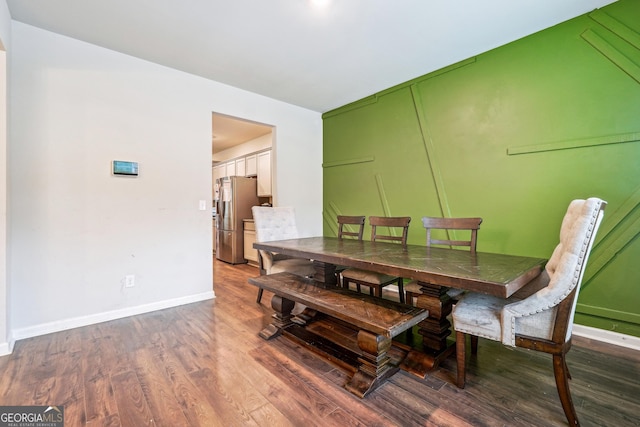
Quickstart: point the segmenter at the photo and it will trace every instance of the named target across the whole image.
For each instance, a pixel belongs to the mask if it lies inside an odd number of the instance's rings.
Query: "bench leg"
[[[302,312],[292,317],[292,322],[302,326],[306,326],[314,320],[315,320],[318,315],[317,310],[312,309],[306,306]]]
[[[358,370],[351,379],[345,386],[347,390],[359,397],[362,398],[379,386],[389,377],[399,370],[399,368],[390,364],[390,359],[388,353],[392,344],[392,340],[383,336],[360,330],[357,337],[358,346],[362,352],[362,356],[358,359],[360,363]]]
[[[267,340],[280,335],[282,331],[293,324],[291,320],[291,312],[296,304],[292,301],[277,295],[272,296],[271,305],[275,312],[273,316],[273,322],[259,333],[259,336]]]

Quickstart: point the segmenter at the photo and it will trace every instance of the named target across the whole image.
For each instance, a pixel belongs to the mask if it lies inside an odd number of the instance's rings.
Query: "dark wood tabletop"
[[[491,253],[478,252],[474,255],[467,251],[442,248],[429,248],[419,245],[407,245],[346,239],[341,240],[335,237],[311,237],[258,243],[254,243],[254,248],[283,254],[295,257],[312,259],[319,262],[356,268],[417,280],[426,283],[430,283],[484,293],[507,298],[540,274],[546,262],[546,259]]]

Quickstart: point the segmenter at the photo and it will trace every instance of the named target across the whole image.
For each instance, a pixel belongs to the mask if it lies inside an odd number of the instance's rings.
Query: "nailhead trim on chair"
[[[516,319],[542,312],[546,310],[554,308],[574,290],[580,280],[582,269],[592,235],[599,217],[602,201],[599,201],[592,211],[591,215],[584,238],[582,242],[580,251],[577,255],[576,266],[570,286],[560,295],[543,307],[539,307],[533,311],[514,313],[506,305],[503,311],[501,320],[504,328],[506,321],[506,314],[510,314],[510,323],[509,328],[510,334],[508,337],[503,334],[502,342],[508,345],[515,346]],[[554,265],[554,273],[558,265]],[[562,241],[559,245],[563,245]]]

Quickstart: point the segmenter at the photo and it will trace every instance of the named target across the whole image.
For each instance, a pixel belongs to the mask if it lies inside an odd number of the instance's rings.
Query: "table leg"
[[[317,282],[322,286],[327,287],[334,287],[337,285],[336,270],[336,265],[314,260],[313,262],[315,270],[314,279]]]
[[[291,320],[291,312],[294,308],[295,302],[282,297],[278,295],[274,295],[271,301],[271,305],[275,312],[272,317],[273,319],[272,323],[262,330],[258,335],[267,340],[280,335],[282,331],[293,324]]]
[[[337,283],[336,272],[335,273],[336,267],[334,264],[330,264],[314,260],[313,263],[315,270],[314,279],[319,287],[327,288],[336,287]],[[297,324],[303,326],[308,324],[316,317],[317,313],[316,311],[308,308],[306,308],[300,313],[293,317],[292,321]]]
[[[357,336],[357,342],[358,346],[362,352],[362,356],[358,360],[360,363],[358,370],[351,379],[345,386],[347,390],[359,397],[362,398],[379,386],[384,380],[392,375],[400,369],[396,366],[390,364],[390,358],[388,352],[391,348],[392,343],[391,339],[380,335],[376,335],[368,331],[360,330]]]
[[[427,372],[436,367],[445,358],[452,354],[455,349],[455,344],[449,343],[446,338],[451,334],[451,324],[447,318],[452,310],[452,301],[446,292],[448,288],[438,285],[420,282],[422,294],[418,296],[416,306],[429,310],[429,317],[419,324],[418,334],[422,335],[423,345],[422,351],[412,349],[402,364],[402,369],[424,378]]]

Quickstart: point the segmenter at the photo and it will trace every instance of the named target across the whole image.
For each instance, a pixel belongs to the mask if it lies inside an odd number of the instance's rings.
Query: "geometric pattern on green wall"
[[[341,210],[334,201],[325,201],[326,205],[326,209],[323,212],[324,221],[335,236],[338,234],[337,222],[335,220],[336,217],[343,214]],[[390,207],[385,188],[382,175],[380,174],[375,174],[374,177],[379,198],[379,202],[382,207],[383,212],[383,216],[389,217],[393,215]],[[394,228],[389,228],[389,234],[394,236],[398,235],[398,231]],[[347,225],[345,227],[347,231],[356,231],[354,226]],[[336,163],[342,163],[340,162],[336,162],[330,166],[334,167]]]
[[[593,249],[582,286],[583,292],[597,281],[593,280],[620,254],[629,249],[640,233],[640,186],[635,192],[610,215],[599,234],[599,238]],[[640,34],[603,10],[597,10],[589,14],[590,18],[599,24],[599,28],[585,30],[580,36],[605,59],[616,66],[620,71],[640,84]],[[623,321],[640,325],[640,314],[622,310],[585,304],[579,302],[577,308],[578,313]],[[640,131],[623,135],[595,138],[590,141],[583,141],[581,146],[629,142],[638,142],[640,138]],[[572,148],[579,148],[581,143],[576,143]],[[602,278],[600,282],[608,282],[607,278]],[[562,147],[562,142],[555,146]]]
[[[614,135],[609,135],[571,140],[560,141],[523,146],[508,147],[507,151],[507,155],[519,155],[571,149],[586,148],[597,146],[626,143],[640,142],[640,132],[636,132]]]
[[[640,186],[634,194],[614,212],[611,213],[598,234],[597,240],[593,248],[589,259],[589,263],[583,280],[582,289],[588,287],[594,277],[619,253],[632,241],[640,235]]]
[[[592,251],[583,281],[581,292],[585,292],[601,273],[603,276],[601,282],[607,283],[613,279],[605,276],[607,266],[618,256],[630,248],[633,242],[637,241],[640,231],[640,186],[633,195],[614,212],[609,216],[598,234],[598,239]],[[577,312],[583,314],[622,321],[634,324],[640,324],[640,313],[634,313],[630,311],[604,307],[579,302],[577,306]]]
[[[587,29],[580,36],[605,59],[616,66],[619,70],[640,84],[640,65],[632,60],[640,58],[640,34],[600,9],[589,14],[590,18],[601,25],[601,29]],[[533,145],[509,147],[507,151],[507,155],[514,155],[535,153],[549,151],[590,147],[594,146],[634,142],[640,142],[640,130],[630,133],[584,138],[578,138],[571,140],[550,142]],[[608,31],[609,40],[599,34],[603,31]],[[622,51],[623,47],[627,52]]]
[[[420,93],[417,89],[417,84],[411,85],[411,92],[415,110],[418,120],[420,131],[430,168],[432,178],[435,186],[441,213],[443,217],[451,217],[451,211],[446,191],[445,185],[437,158],[436,149],[432,138],[429,132],[428,122],[425,116],[425,109],[422,103]]]
[[[596,30],[589,29],[582,33],[581,37],[597,50],[606,58],[615,65],[622,71],[638,82],[640,82],[640,67],[619,50],[611,43],[607,42]],[[636,46],[630,45],[639,50],[640,46]]]
[[[462,62],[399,85],[323,115],[324,127],[324,218],[326,235],[337,235],[336,215],[367,215],[412,216],[415,221],[409,232],[409,242],[424,242],[420,216],[482,216],[484,220],[478,244],[481,251],[548,257],[557,243],[560,221],[570,199],[598,196],[609,202],[583,281],[576,316],[584,324],[640,336],[640,271],[635,260],[640,257],[640,119],[640,19],[640,2],[622,0],[605,9],[586,15]]]
[[[608,43],[599,36],[593,30],[587,30],[580,36],[584,39],[637,81],[640,82],[640,76],[637,72],[639,68],[637,64],[632,61],[622,53],[617,50],[612,44]],[[589,14],[589,17],[606,29],[636,49],[640,49],[640,34],[624,24],[604,11],[600,9]],[[624,68],[629,65],[629,68]]]

